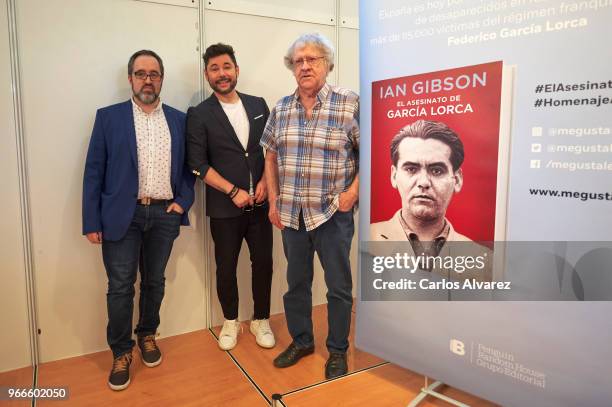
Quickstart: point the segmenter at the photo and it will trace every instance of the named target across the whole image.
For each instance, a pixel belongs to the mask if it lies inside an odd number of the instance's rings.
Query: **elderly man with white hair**
[[[353,209],[358,199],[359,101],[357,93],[331,85],[325,81],[334,66],[334,48],[328,39],[319,34],[307,34],[299,37],[289,48],[284,63],[292,72],[298,85],[294,93],[279,100],[271,112],[260,143],[267,151],[265,161],[270,206],[269,217],[273,225],[281,229],[285,254],[288,262],[287,272],[288,290],[283,299],[288,328],[294,342],[273,361],[276,367],[282,368],[294,365],[301,358],[314,352],[314,339],[312,321],[312,300],[313,260],[315,250],[322,264],[327,289],[329,331],[326,343],[330,355],[325,367],[325,377],[330,379],[347,373],[347,353],[352,307],[352,283],[349,256],[354,230]]]

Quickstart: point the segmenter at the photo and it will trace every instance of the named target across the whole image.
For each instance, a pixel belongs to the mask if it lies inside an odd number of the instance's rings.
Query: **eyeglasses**
[[[148,78],[153,82],[157,82],[161,80],[162,76],[161,74],[155,71],[148,73],[144,71],[138,71],[133,74],[137,79],[144,81]]]
[[[318,57],[306,57],[293,60],[293,64],[295,68],[299,68],[303,66],[304,63],[306,63],[310,66],[314,67],[319,66],[322,61],[325,57],[324,56],[320,56]]]

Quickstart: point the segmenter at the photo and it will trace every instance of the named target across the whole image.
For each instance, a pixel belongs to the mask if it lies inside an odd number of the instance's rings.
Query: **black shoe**
[[[160,364],[162,360],[162,356],[160,351],[156,343],[154,334],[140,337],[138,337],[138,345],[140,349],[142,361],[148,367],[154,367]]]
[[[274,366],[278,368],[285,368],[291,366],[295,364],[303,357],[313,353],[314,351],[314,345],[304,348],[299,348],[292,342],[285,351],[284,351],[275,358],[273,362]]]
[[[132,361],[132,356],[131,351],[128,353],[126,353],[114,359],[112,369],[110,374],[108,383],[110,388],[115,391],[119,391],[127,388],[130,383],[129,369]]]
[[[325,368],[325,375],[326,379],[331,379],[347,374],[348,369],[347,362],[347,358],[346,353],[331,353],[326,363]]]

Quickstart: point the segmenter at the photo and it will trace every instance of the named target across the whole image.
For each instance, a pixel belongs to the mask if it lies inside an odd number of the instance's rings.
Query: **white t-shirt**
[[[250,127],[247,114],[240,98],[237,103],[226,103],[219,101],[235,132],[240,142],[245,150],[247,150]],[[252,174],[250,174],[249,194],[253,196],[254,192]]]
[[[239,98],[237,103],[226,103],[219,101],[232,126],[238,138],[245,150],[247,149],[250,127],[246,111],[240,99]]]

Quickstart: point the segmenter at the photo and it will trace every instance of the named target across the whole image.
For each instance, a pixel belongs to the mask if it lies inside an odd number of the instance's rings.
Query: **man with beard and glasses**
[[[249,248],[252,270],[252,290],[254,309],[250,330],[259,346],[266,348],[274,348],[275,338],[269,324],[270,296],[272,277],[272,227],[267,216],[267,191],[264,170],[264,159],[263,150],[259,143],[269,114],[269,110],[264,99],[237,92],[235,88],[240,74],[233,47],[220,43],[209,46],[203,56],[205,77],[213,91],[212,95],[197,106],[189,109],[187,115],[187,163],[194,173],[206,183],[206,210],[210,220],[210,228],[215,247],[217,293],[225,319],[217,345],[224,351],[234,348],[241,325],[237,319],[239,302],[236,269],[242,243],[245,239]]]
[[[108,383],[112,390],[124,390],[130,383],[129,367],[132,361],[132,323],[134,288],[138,268],[141,276],[138,324],[134,332],[143,362],[148,368],[161,364],[162,356],[154,338],[160,322],[159,312],[164,293],[165,280],[164,273],[175,238],[179,235],[180,225],[189,225],[187,213],[194,200],[194,178],[184,163],[184,146],[185,114],[159,101],[164,75],[163,61],[154,51],[142,50],[132,55],[128,63],[128,78],[133,94],[130,100],[97,110],[85,165],[83,187],[83,233],[92,244],[102,244],[102,255],[108,279],[107,306],[108,313],[107,340],[113,354],[114,359]]]

